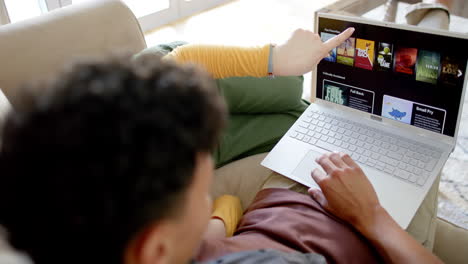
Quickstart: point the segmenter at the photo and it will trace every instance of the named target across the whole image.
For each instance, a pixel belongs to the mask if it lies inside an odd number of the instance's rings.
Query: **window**
[[[141,24],[143,32],[163,25],[223,3],[231,1],[232,0],[155,0],[151,1],[145,0],[123,0],[135,14]],[[36,16],[51,10],[73,4],[78,4],[87,1],[100,1],[98,0],[11,0],[0,0],[0,24],[12,23]]]
[[[4,0],[6,9],[8,10],[8,18],[10,22],[15,22],[19,21],[36,16],[41,15],[42,11],[41,3],[37,0],[25,0],[21,1],[13,0]]]
[[[22,1],[14,0],[0,0],[0,25],[3,24],[12,23],[37,16],[61,6],[60,2],[63,0],[20,0]]]
[[[171,4],[170,5],[170,0],[159,0],[155,1],[141,0],[123,0],[127,5],[134,13],[136,17],[142,17],[153,13],[162,11],[170,8]],[[74,4],[81,3],[83,2],[90,1],[92,0],[72,0],[73,5]]]
[[[138,18],[143,30],[146,31],[154,28],[174,21],[220,4],[230,1],[231,0],[156,0],[152,1],[144,0],[123,0],[134,13],[137,18]],[[98,1],[96,0],[61,0],[64,2],[78,3],[88,1]]]

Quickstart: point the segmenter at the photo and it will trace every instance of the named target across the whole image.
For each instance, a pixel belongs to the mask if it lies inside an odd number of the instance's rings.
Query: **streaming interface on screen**
[[[355,27],[356,30],[352,37],[330,52],[328,56],[321,61],[317,68],[317,97],[332,102],[422,128],[454,137],[466,71],[468,55],[468,40],[431,34],[364,24],[325,18],[319,18],[319,33],[323,42],[333,37],[349,27]]]

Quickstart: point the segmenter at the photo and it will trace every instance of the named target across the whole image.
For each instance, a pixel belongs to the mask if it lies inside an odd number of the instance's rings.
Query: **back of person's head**
[[[225,107],[214,84],[206,74],[190,66],[181,67],[171,63],[152,58],[135,60],[121,58],[103,61],[79,63],[43,87],[30,86],[26,91],[37,91],[29,94],[29,106],[11,112],[3,129],[3,143],[0,159],[0,224],[7,230],[10,243],[17,249],[29,254],[36,263],[122,263],[123,251],[134,235],[151,222],[171,218],[177,211],[183,201],[185,191],[192,181],[197,153],[204,152],[209,153],[216,147],[221,130],[225,122]]]

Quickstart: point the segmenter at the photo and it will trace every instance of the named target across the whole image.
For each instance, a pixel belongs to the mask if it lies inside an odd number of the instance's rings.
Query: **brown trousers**
[[[285,189],[270,188],[260,191],[245,213],[239,224],[237,231],[233,237],[208,241],[203,242],[196,260],[203,261],[211,260],[227,254],[243,251],[261,249],[274,249],[286,252],[292,252],[296,251],[306,253],[314,252],[323,255],[329,263],[378,263],[382,262],[378,254],[368,241],[349,225],[327,212],[314,200],[309,196]]]

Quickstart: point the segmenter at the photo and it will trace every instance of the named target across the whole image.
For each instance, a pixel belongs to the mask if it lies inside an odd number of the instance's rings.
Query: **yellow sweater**
[[[240,77],[245,76],[260,77],[264,77],[268,75],[268,65],[270,50],[270,45],[266,45],[262,47],[249,47],[247,48],[210,45],[189,44],[184,46],[179,47],[164,57],[167,59],[173,59],[179,63],[193,63],[201,66],[213,76],[213,78]]]

